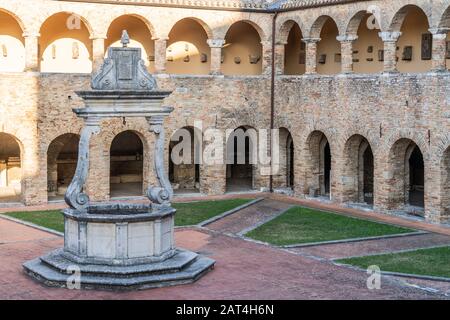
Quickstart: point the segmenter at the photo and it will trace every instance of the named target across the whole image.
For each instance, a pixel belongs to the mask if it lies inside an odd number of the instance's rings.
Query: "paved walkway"
[[[401,250],[438,245],[450,244],[450,237],[437,234],[426,234],[390,239],[377,240],[285,250],[244,240],[238,236],[242,231],[255,226],[289,208],[292,202],[277,201],[272,197],[209,225],[205,228],[187,228],[177,229],[175,233],[177,246],[189,249],[211,257],[217,261],[215,269],[196,283],[182,286],[131,292],[83,291],[44,287],[23,274],[22,263],[63,245],[63,238],[0,218],[0,299],[443,299],[446,292],[450,295],[450,283],[438,282],[383,276],[381,290],[370,290],[366,288],[367,273],[350,268],[335,265],[331,259],[342,257]]]
[[[207,225],[207,229],[219,231],[223,233],[236,234],[242,234],[251,229],[275,217],[292,206],[288,203],[269,199],[265,199],[248,207],[224,218]]]

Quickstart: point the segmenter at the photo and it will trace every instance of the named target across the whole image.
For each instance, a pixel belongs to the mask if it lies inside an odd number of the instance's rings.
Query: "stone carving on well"
[[[125,30],[121,40],[123,48],[108,48],[108,57],[97,73],[93,75],[91,84],[92,90],[76,92],[84,101],[86,107],[73,110],[78,117],[84,119],[85,125],[81,133],[77,166],[74,177],[66,192],[65,200],[69,208],[63,210],[65,222],[64,247],[38,258],[24,263],[24,269],[28,274],[50,286],[67,286],[68,279],[74,266],[80,269],[80,286],[86,288],[130,289],[156,287],[193,282],[214,267],[215,261],[192,252],[176,248],[174,244],[174,217],[176,210],[171,207],[173,191],[164,167],[164,121],[174,109],[163,105],[164,100],[172,92],[158,89],[155,79],[148,72],[141,58],[140,48],[128,48],[129,38]],[[155,135],[154,162],[154,171],[158,184],[148,188],[146,195],[150,201],[146,204],[112,203],[91,203],[89,197],[84,190],[89,173],[89,149],[92,136],[99,133],[101,121],[115,117],[144,117],[149,125],[149,131]]]

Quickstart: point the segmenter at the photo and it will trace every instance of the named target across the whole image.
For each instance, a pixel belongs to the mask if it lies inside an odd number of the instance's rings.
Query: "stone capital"
[[[317,43],[321,41],[321,38],[304,38],[300,40],[303,41],[303,42],[308,44],[309,43]]]
[[[394,31],[392,32],[379,32],[378,34],[380,38],[381,38],[383,42],[396,42],[402,34],[402,32]]]
[[[337,41],[342,42],[353,42],[357,40],[358,38],[358,36],[356,35],[350,35],[344,34],[346,35],[339,35],[336,37]]]
[[[106,40],[107,38],[107,36],[105,35],[93,35],[88,38],[91,40]]]
[[[210,47],[211,48],[222,48],[225,43],[225,40],[223,39],[207,39],[207,43]]]
[[[447,34],[450,30],[450,28],[430,28],[429,31],[433,36],[433,38],[437,39],[441,38],[441,39],[447,36]]]

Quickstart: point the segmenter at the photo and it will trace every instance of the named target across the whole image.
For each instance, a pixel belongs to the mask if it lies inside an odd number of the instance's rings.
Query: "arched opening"
[[[0,72],[22,72],[25,67],[25,51],[23,34],[23,30],[15,18],[6,12],[0,10]]]
[[[135,196],[143,196],[143,144],[141,139],[135,132],[127,130],[117,135],[112,142],[110,150],[110,197]]]
[[[123,30],[126,30],[130,39],[129,47],[141,48],[141,57],[150,72],[154,72],[154,63],[155,59],[154,46],[154,42],[152,39],[152,35],[150,30],[146,23],[140,17],[129,15],[125,15],[117,18],[112,22],[108,29],[107,38],[105,41],[105,55],[107,55],[107,49],[110,47],[122,47],[120,41]]]
[[[256,164],[256,159],[257,153],[256,149],[257,145],[257,134],[254,128],[242,126],[234,130],[227,139],[227,147],[226,145],[227,155],[226,180],[227,191],[231,192],[248,191],[253,189],[254,181],[254,171]]]
[[[439,27],[443,29],[447,29],[447,36],[446,40],[448,44],[447,43],[446,52],[446,66],[449,71],[450,69],[450,21],[450,7],[448,7],[445,11],[442,17],[440,22]]]
[[[173,187],[175,193],[196,193],[200,191],[200,165],[199,160],[201,156],[201,137],[199,137],[199,132],[190,126],[179,129],[172,135],[169,147],[169,179]]]
[[[360,135],[354,135],[347,141],[344,150],[343,187],[343,201],[345,202],[362,203],[372,205],[374,201],[374,162],[372,149],[367,139]]]
[[[274,158],[273,163],[278,163],[279,165],[277,174],[274,171],[273,180],[273,187],[279,189],[287,189],[292,190],[294,187],[294,145],[293,141],[292,136],[289,131],[285,128],[281,128],[279,131],[279,147],[278,149],[279,153],[277,162]]]
[[[322,17],[322,22],[323,24],[320,33],[320,40],[317,47],[317,73],[322,74],[331,75],[340,73],[341,69],[341,47],[339,42],[336,38],[339,34],[337,26],[335,22],[332,18],[328,17]]]
[[[353,69],[355,73],[377,73],[383,71],[383,62],[384,58],[383,54],[384,46],[383,42],[379,36],[380,29],[377,21],[375,20],[374,15],[366,14],[359,17],[355,17],[356,21],[354,22],[360,21],[359,26],[356,27],[357,39],[353,45]]]
[[[399,11],[394,18],[391,28],[397,29],[402,33],[397,43],[397,48],[398,52],[397,57],[398,61],[397,68],[400,72],[426,72],[431,69],[432,51],[432,36],[429,31],[429,24],[427,16],[419,7],[412,5],[408,5]]]
[[[329,198],[331,189],[331,172],[332,162],[330,146],[327,138],[321,131],[313,131],[307,140],[305,153],[306,157],[305,162],[306,172],[305,170],[306,192],[312,197],[320,197]]]
[[[226,75],[257,75],[262,73],[262,47],[260,35],[254,27],[249,22],[240,21],[233,24],[227,32],[225,38],[225,44],[222,53],[222,72]]]
[[[0,202],[5,203],[16,202],[20,202],[22,189],[21,186],[22,177],[21,160],[21,148],[16,138],[8,134],[0,132]]]
[[[168,73],[177,74],[208,74],[210,70],[210,48],[207,42],[208,36],[202,25],[194,19],[186,18],[179,21],[174,25],[169,34],[169,39],[167,45],[166,59],[167,59],[166,67]]]
[[[390,188],[388,196],[388,208],[396,210],[404,210],[409,213],[423,215],[424,201],[424,165],[423,156],[418,146],[411,140],[404,138],[399,140],[392,146],[389,157],[390,175],[387,183]]]
[[[302,32],[298,24],[294,23],[293,24],[288,34],[287,43],[285,46],[284,71],[285,75],[300,75],[305,73],[306,55],[306,44],[302,41],[303,37]]]
[[[70,133],[59,136],[50,143],[47,152],[47,182],[48,200],[58,200],[63,199],[65,193],[74,176],[76,170],[78,155],[79,135]]]
[[[40,68],[41,72],[76,73],[90,73],[92,70],[92,48],[89,30],[81,18],[73,14],[62,12],[54,15],[48,18],[40,28],[39,46]]]

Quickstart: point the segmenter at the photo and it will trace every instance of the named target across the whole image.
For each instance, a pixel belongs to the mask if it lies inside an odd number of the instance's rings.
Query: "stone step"
[[[153,288],[176,285],[186,284],[194,282],[214,267],[215,261],[209,258],[202,256],[198,256],[194,261],[180,271],[171,273],[160,273],[146,274],[130,277],[119,277],[108,275],[86,275],[81,272],[80,281],[80,287],[86,289],[128,290]],[[48,286],[55,287],[66,287],[72,276],[58,271],[50,267],[38,258],[27,262],[23,266],[26,273],[36,279]]]
[[[68,270],[73,266],[79,267],[81,274],[87,275],[125,277],[138,276],[143,274],[147,275],[152,274],[173,273],[178,272],[185,268],[197,258],[198,254],[193,252],[177,249],[177,253],[172,258],[162,262],[147,264],[127,266],[91,264],[83,264],[75,262],[67,258],[63,253],[63,249],[58,249],[50,253],[41,257],[41,262],[51,268],[61,273],[68,274],[67,270]]]

